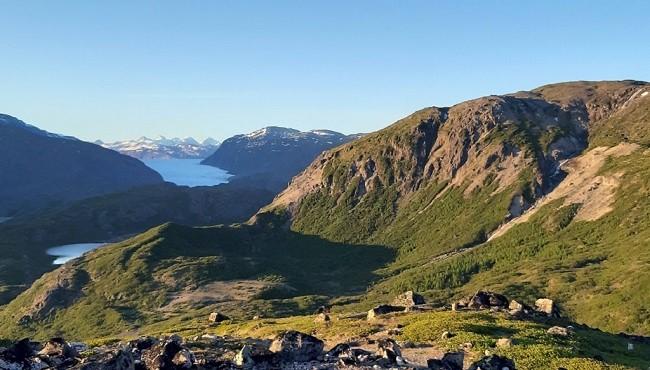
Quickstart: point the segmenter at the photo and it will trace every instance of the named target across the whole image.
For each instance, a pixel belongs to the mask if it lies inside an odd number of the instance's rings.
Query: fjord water
[[[211,186],[226,183],[231,176],[228,172],[219,168],[200,164],[201,159],[152,159],[143,161],[146,165],[159,173],[165,181],[171,182],[177,185],[194,187],[197,186]]]
[[[77,244],[71,244],[58,246],[47,249],[46,252],[49,255],[57,257],[53,262],[53,264],[58,265],[63,264],[73,259],[78,257],[87,252],[95,249],[105,244],[106,243],[79,243]]]

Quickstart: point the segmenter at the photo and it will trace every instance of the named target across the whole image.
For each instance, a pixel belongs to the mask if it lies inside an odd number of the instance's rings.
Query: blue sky
[[[396,1],[47,1],[0,1],[0,110],[43,128],[91,140],[115,140],[147,135],[186,136],[223,138],[269,125],[282,125],[302,129],[327,128],[349,133],[374,131],[424,106],[445,106],[476,97],[534,88],[542,84],[570,80],[633,79],[650,80],[650,2],[646,1]]]

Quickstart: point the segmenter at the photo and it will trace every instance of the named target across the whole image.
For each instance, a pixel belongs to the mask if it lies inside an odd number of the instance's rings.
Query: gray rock
[[[423,296],[412,291],[408,291],[398,296],[394,299],[392,304],[395,306],[399,306],[407,308],[419,305],[426,304]]]
[[[514,362],[508,358],[495,355],[491,355],[483,358],[480,360],[472,364],[467,370],[516,370]]]
[[[324,346],[324,342],[310,335],[294,331],[288,331],[277,336],[273,341],[270,347],[270,351],[276,353],[281,361],[286,362],[290,361],[305,362],[315,360],[322,354]]]
[[[379,316],[384,315],[390,313],[399,312],[403,312],[405,308],[403,306],[383,305],[379,305],[375,307],[368,311],[367,315],[367,319],[370,320],[377,318]]]

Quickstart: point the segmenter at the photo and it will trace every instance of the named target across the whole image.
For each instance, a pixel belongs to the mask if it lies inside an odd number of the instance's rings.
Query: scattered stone
[[[286,362],[293,361],[305,362],[317,359],[322,353],[324,345],[323,341],[310,335],[294,331],[288,331],[277,336],[272,343],[270,347],[270,351],[275,353],[279,356],[281,360]]]
[[[496,347],[500,347],[498,348],[505,347],[511,347],[513,344],[513,340],[510,338],[499,338],[496,343]]]
[[[212,323],[219,323],[230,319],[229,317],[221,313],[217,312],[212,312],[209,316],[208,320]]]
[[[460,307],[459,308],[459,303],[452,303],[451,306],[451,310],[454,311],[458,311]]]
[[[400,306],[384,305],[379,305],[375,307],[368,311],[367,315],[367,319],[370,320],[374,319],[378,316],[396,312],[400,312],[404,311],[404,307]]]
[[[495,355],[490,355],[492,356],[487,356],[476,362],[471,365],[467,370],[516,370],[514,362],[508,358]]]
[[[570,335],[572,331],[567,328],[558,326],[554,326],[550,328],[549,328],[547,332],[547,333],[551,335],[558,336],[566,337]]]
[[[392,304],[395,306],[398,306],[408,308],[419,305],[426,304],[423,296],[412,291],[408,291],[400,295],[395,298]]]
[[[545,298],[540,298],[535,301],[535,308],[537,312],[543,313],[550,317],[560,317],[559,310],[555,304],[553,300]]]

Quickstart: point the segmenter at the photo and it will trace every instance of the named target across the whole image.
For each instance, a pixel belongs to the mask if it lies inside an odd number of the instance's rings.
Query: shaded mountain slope
[[[52,134],[38,129],[8,115],[0,115],[0,174],[0,215],[11,215],[29,209],[58,204],[87,197],[149,184],[163,183],[160,175],[137,160],[99,146],[72,138]]]

